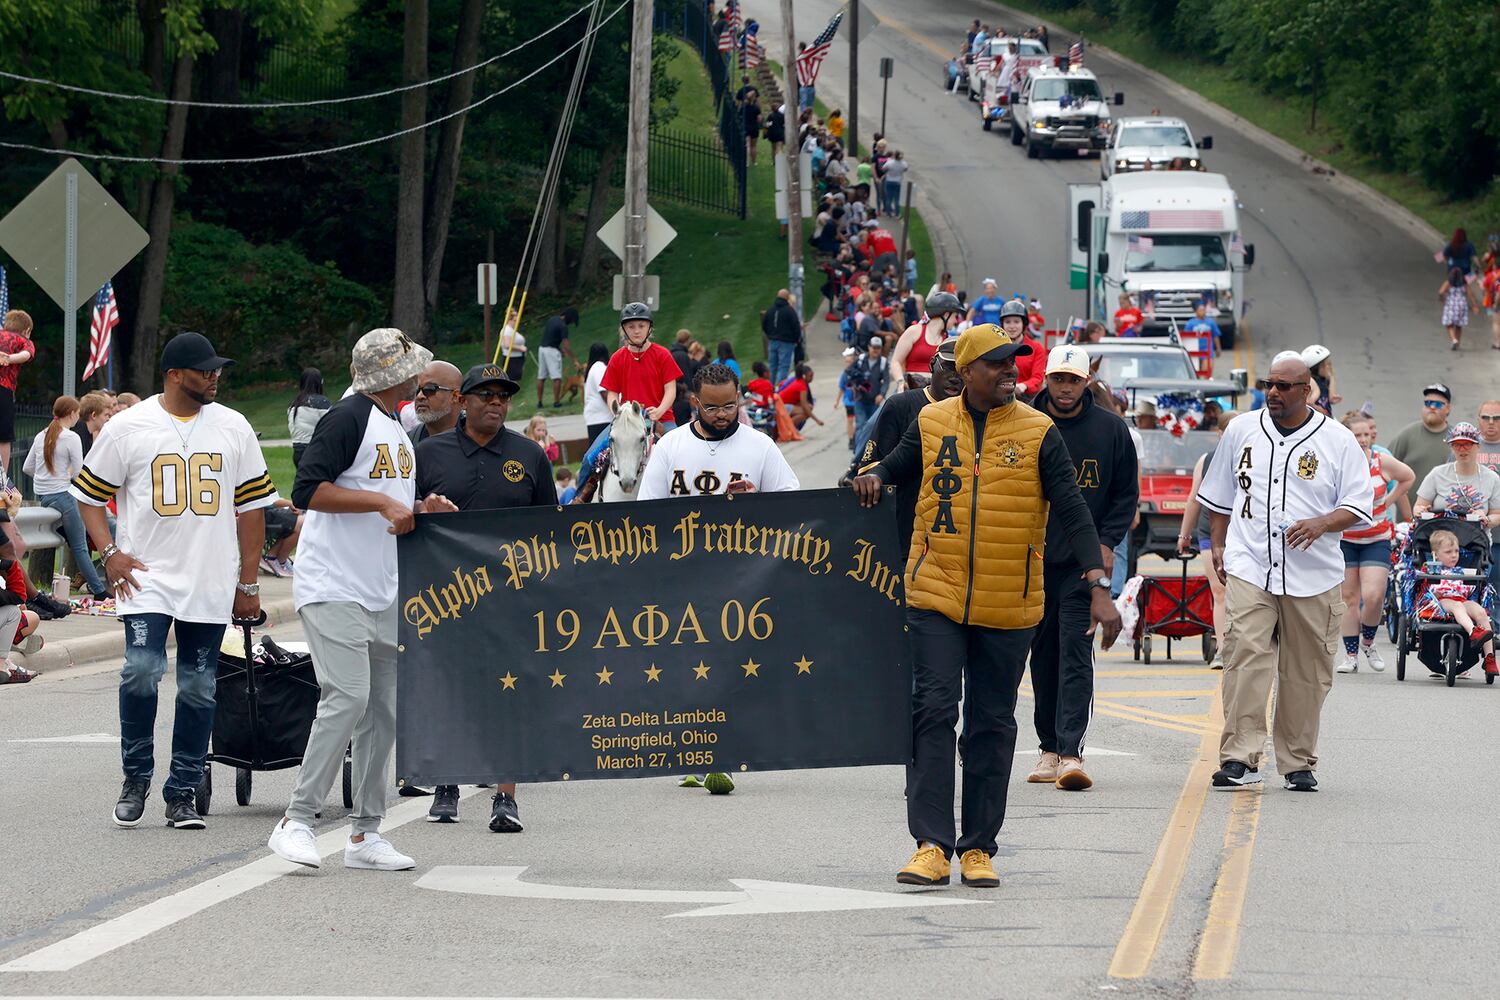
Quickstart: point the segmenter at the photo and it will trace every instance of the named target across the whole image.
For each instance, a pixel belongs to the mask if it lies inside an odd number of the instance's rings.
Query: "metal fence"
[[[745,138],[740,111],[733,98],[730,55],[717,49],[718,39],[709,15],[710,3],[706,0],[683,0],[679,8],[666,3],[658,7],[657,24],[659,30],[681,37],[698,53],[709,75],[718,116],[718,137],[723,154],[733,174],[739,218],[746,217],[748,169]]]
[[[26,498],[35,498],[30,477],[22,474],[22,467],[32,442],[37,434],[46,428],[52,419],[51,406],[23,404],[15,406],[15,439],[12,445],[10,462],[7,472],[11,481],[16,484]]]

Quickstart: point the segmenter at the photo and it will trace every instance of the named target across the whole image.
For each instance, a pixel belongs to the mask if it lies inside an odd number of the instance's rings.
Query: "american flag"
[[[725,8],[725,28],[719,37],[718,46],[720,52],[727,53],[733,51],[740,28],[740,12],[737,0],[729,0]]]
[[[844,10],[839,10],[830,20],[825,28],[804,51],[797,56],[796,63],[799,85],[805,87],[814,87],[820,67],[830,48],[844,14]]]
[[[1069,47],[1068,54],[1068,64],[1069,68],[1082,67],[1084,60],[1084,44],[1082,36]]]
[[[1238,254],[1243,256],[1245,252],[1245,245],[1241,235],[1236,232],[1231,238],[1229,250],[1231,254]]]
[[[741,51],[741,62],[744,69],[755,69],[765,57],[765,47],[759,43],[756,36],[746,34]]]
[[[1151,237],[1132,234],[1128,236],[1127,243],[1129,249],[1144,252],[1154,250],[1154,241]]]
[[[985,74],[992,71],[994,64],[994,60],[988,41],[983,46],[982,51],[976,55],[974,63],[976,71],[981,74]]]
[[[108,363],[111,345],[111,331],[119,322],[119,315],[112,282],[107,282],[96,295],[90,331],[89,358],[81,379],[86,380],[98,370]]]
[[[1126,211],[1121,213],[1121,226],[1125,229],[1167,229],[1212,230],[1223,228],[1224,217],[1222,210],[1206,209],[1156,209],[1140,211]]]
[[[0,320],[3,320],[4,315],[9,312],[9,298],[8,281],[4,267],[0,265]]]

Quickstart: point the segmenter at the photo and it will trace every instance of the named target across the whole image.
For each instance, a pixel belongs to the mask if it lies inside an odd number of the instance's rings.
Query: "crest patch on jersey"
[[[519,483],[525,478],[525,468],[519,461],[513,460],[507,460],[502,467],[502,473],[507,480],[513,483]]]
[[[1013,467],[1019,464],[1025,454],[1024,446],[1019,442],[1013,439],[1007,439],[999,443],[999,458],[1002,464],[1008,467]]]
[[[1301,479],[1310,481],[1315,478],[1319,464],[1317,456],[1310,448],[1298,458],[1296,469],[1297,474]]]

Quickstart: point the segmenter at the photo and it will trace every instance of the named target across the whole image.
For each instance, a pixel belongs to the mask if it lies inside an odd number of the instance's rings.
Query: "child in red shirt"
[[[613,412],[623,402],[635,401],[645,407],[649,418],[667,425],[672,425],[677,380],[682,377],[681,369],[669,351],[650,340],[653,324],[651,310],[642,303],[630,303],[622,310],[620,325],[626,343],[609,360],[600,384],[607,394],[607,402]]]

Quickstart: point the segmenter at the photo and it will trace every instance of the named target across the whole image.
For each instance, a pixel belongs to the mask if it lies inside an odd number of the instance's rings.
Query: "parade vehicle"
[[[1125,391],[1128,403],[1127,419],[1135,426],[1143,444],[1140,477],[1140,522],[1133,532],[1129,576],[1135,576],[1140,555],[1154,555],[1168,560],[1176,558],[1177,542],[1182,515],[1191,492],[1192,475],[1197,461],[1218,443],[1218,435],[1204,426],[1205,405],[1211,400],[1222,400],[1231,409],[1246,388],[1241,380],[1200,379],[1190,375],[1184,378],[1126,377],[1114,386]],[[1136,419],[1150,410],[1141,404],[1152,402],[1155,414],[1154,424]],[[1089,345],[1091,353],[1103,345]]]
[[[1193,320],[1196,306],[1203,303],[1221,331],[1221,348],[1231,350],[1237,335],[1237,307],[1243,316],[1245,273],[1254,265],[1255,247],[1242,240],[1236,195],[1224,175],[1186,170],[1160,171],[1116,173],[1101,182],[1069,183],[1070,227],[1070,287],[1087,290],[1087,317],[1109,324],[1119,295],[1128,292],[1145,317],[1144,332],[1169,330]]]
[[[969,100],[981,103],[980,117],[983,129],[989,132],[997,121],[1005,121],[1010,114],[1009,97],[1009,81],[1001,80],[1001,72],[1011,42],[1018,45],[1018,79],[1023,81],[1030,72],[1043,66],[1056,64],[1057,58],[1049,54],[1040,40],[1028,37],[1003,36],[991,41],[989,61],[977,60],[970,66]]]
[[[1152,170],[1180,169],[1200,171],[1206,169],[1200,151],[1212,149],[1213,139],[1207,135],[1195,140],[1187,123],[1178,117],[1122,117],[1114,122],[1105,151],[1101,155],[1101,178],[1106,179],[1115,173]]]
[[[1065,68],[1044,65],[1030,72],[1018,92],[1016,103],[1010,114],[1010,140],[1013,145],[1025,145],[1029,158],[1037,158],[1044,154],[1070,150],[1080,157],[1103,151],[1108,140],[1111,118],[1108,104],[1094,72],[1082,66]],[[1123,104],[1124,93],[1117,92],[1112,96],[1115,107]]]

